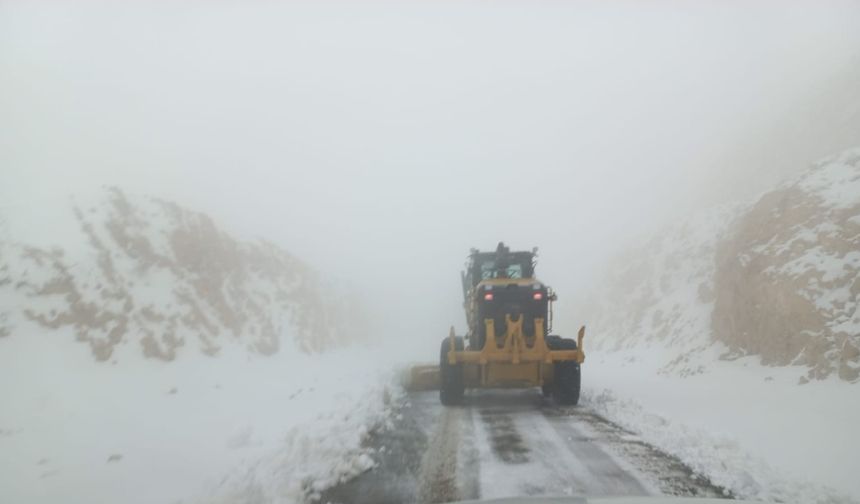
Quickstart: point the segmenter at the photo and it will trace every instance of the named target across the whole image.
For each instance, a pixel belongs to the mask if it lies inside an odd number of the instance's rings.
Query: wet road
[[[469,499],[535,495],[607,496],[650,495],[721,496],[722,490],[697,477],[676,459],[660,452],[640,441],[632,434],[598,416],[585,407],[560,407],[534,390],[474,391],[468,394],[464,406],[441,407],[437,392],[411,393],[403,405],[394,428],[375,435],[369,443],[376,452],[377,467],[324,493],[321,502],[346,504],[435,503]]]

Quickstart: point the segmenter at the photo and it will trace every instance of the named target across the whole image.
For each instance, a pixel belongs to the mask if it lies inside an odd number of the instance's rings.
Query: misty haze
[[[860,2],[692,1],[205,2],[7,1],[0,3],[0,503],[430,503],[559,497],[559,502],[704,503],[716,499],[795,503],[859,503],[860,347]]]

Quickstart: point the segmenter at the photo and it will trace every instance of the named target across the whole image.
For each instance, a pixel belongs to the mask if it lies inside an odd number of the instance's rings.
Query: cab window
[[[523,269],[521,264],[515,263],[517,264],[510,264],[505,270],[505,277],[511,279],[519,279],[523,278]]]
[[[480,268],[481,278],[483,280],[495,278],[495,261],[487,261],[480,264]]]

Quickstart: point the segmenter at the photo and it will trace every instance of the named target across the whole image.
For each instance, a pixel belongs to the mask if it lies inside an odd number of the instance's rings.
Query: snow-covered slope
[[[803,380],[834,375],[855,383],[860,375],[860,230],[860,148],[822,161],[800,176],[767,193],[752,204],[718,208],[673,227],[617,261],[604,290],[598,294],[592,323],[598,348],[617,349],[657,346],[669,349],[663,371],[685,375],[703,371],[715,350],[723,360],[756,354],[763,365],[802,365],[806,371]]]
[[[715,339],[728,345],[732,355],[758,354],[765,365],[801,365],[809,367],[807,378],[821,378],[835,374],[842,379],[855,382],[860,378],[860,149],[854,149],[824,160],[796,179],[764,195],[735,223],[726,239],[721,242],[716,254],[715,301],[712,320]]]
[[[855,434],[860,418],[858,374],[860,334],[860,149],[852,149],[820,162],[796,178],[768,191],[754,202],[715,209],[682,222],[618,259],[594,300],[587,362],[584,367],[584,403],[633,431],[739,497],[781,502],[816,503],[860,502],[860,482],[855,476],[860,442]]]
[[[158,199],[128,196],[118,189],[111,188],[82,200],[7,209],[0,216],[0,336],[23,337],[36,330],[72,329],[76,340],[89,346],[96,360],[118,360],[122,354],[141,354],[152,358],[172,360],[181,352],[217,354],[229,345],[262,354],[273,354],[284,344],[314,351],[340,343],[360,332],[361,316],[352,299],[326,283],[304,263],[271,243],[238,241],[221,229],[207,216]]]
[[[162,200],[127,195],[115,188],[67,200],[31,203],[25,207],[3,207],[0,233],[0,503],[121,503],[217,502],[306,502],[321,488],[367,469],[373,463],[364,442],[370,431],[388,421],[393,390],[389,372],[379,366],[379,350],[361,339],[362,315],[347,290],[330,285],[304,263],[269,242],[250,243],[233,238],[207,217]]]
[[[700,362],[690,358],[713,343],[710,325],[714,302],[714,254],[720,239],[726,234],[728,225],[740,211],[737,207],[723,207],[692,218],[653,238],[641,248],[629,251],[615,261],[615,265],[594,302],[590,323],[595,337],[589,339],[589,347],[607,350],[638,349],[654,346],[672,348],[671,358],[666,360],[664,371],[676,371],[683,375],[700,372]]]

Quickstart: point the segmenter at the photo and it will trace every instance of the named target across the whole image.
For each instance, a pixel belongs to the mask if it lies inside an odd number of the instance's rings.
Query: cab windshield
[[[502,278],[515,279],[519,279],[523,278],[523,273],[524,269],[521,263],[515,263],[504,265],[497,265],[496,261],[486,261],[481,264],[481,280]]]

